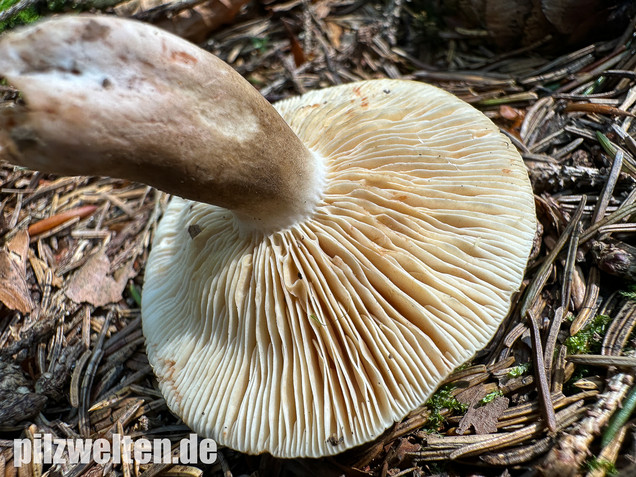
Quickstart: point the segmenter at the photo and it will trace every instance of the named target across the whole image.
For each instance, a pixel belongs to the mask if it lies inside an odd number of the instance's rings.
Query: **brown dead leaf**
[[[410,442],[407,438],[400,438],[398,445],[395,450],[395,454],[397,462],[400,463],[404,460],[407,454],[412,453],[419,452],[422,448],[421,444],[415,443]]]
[[[508,407],[510,400],[506,397],[500,396],[482,406],[471,406],[459,423],[457,430],[457,434],[463,435],[472,425],[474,427],[476,434],[482,434],[493,433],[497,431],[497,423],[499,418]]]
[[[290,43],[290,47],[294,60],[295,66],[298,67],[306,62],[306,57],[304,53],[303,49],[295,34],[290,26],[287,22],[283,20],[282,23],[287,33]]]
[[[472,407],[476,406],[477,404],[487,393],[483,384],[469,387],[468,388],[460,392],[456,395],[456,399],[461,403],[467,406]]]
[[[110,274],[110,262],[105,252],[101,250],[89,258],[79,270],[68,280],[65,294],[69,298],[77,303],[85,302],[97,306],[103,306],[110,303],[114,303],[121,300],[123,291],[129,278],[133,277],[132,268],[132,262],[128,263],[114,278]]]
[[[6,305],[10,309],[19,311],[22,313],[29,313],[33,308],[33,304],[27,282],[26,277],[26,261],[29,244],[29,233],[25,230],[20,230],[7,244],[3,250],[0,250],[0,301]]]

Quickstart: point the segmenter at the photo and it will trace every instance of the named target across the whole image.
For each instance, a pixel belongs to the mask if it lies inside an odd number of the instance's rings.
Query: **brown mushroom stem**
[[[244,228],[268,231],[284,228],[310,215],[321,197],[323,170],[321,160],[305,147],[272,106],[242,77],[218,58],[176,36],[140,23],[108,16],[98,17],[65,16],[53,19],[2,36],[0,40],[0,73],[21,92],[26,104],[2,110],[0,151],[4,160],[34,169],[72,175],[105,175],[139,181],[179,196],[224,207],[234,212]]]

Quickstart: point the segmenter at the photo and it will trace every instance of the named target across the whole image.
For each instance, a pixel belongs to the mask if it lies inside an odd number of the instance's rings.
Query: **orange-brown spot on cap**
[[[85,26],[80,38],[80,40],[85,41],[98,41],[103,40],[107,36],[110,31],[109,27],[98,22],[93,20],[89,20]]]
[[[174,372],[176,363],[174,360],[168,359],[162,359],[161,361],[161,365],[165,367],[167,372],[163,375],[163,379],[168,381],[172,381],[172,375]]]
[[[394,200],[401,202],[403,202],[407,200],[408,196],[407,194],[401,193],[391,193],[391,199]]]
[[[169,389],[173,393],[176,404],[180,406],[182,399],[182,395],[180,391],[179,386],[175,384],[176,360],[160,358],[157,362],[157,368],[161,370],[161,373],[157,375],[159,382],[165,386],[165,389]]]
[[[178,62],[188,65],[194,65],[199,61],[195,57],[183,51],[172,51],[170,57],[171,61]]]

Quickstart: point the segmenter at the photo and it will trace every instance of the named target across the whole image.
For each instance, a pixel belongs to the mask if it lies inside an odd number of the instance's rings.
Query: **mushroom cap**
[[[214,438],[221,444],[251,454],[267,452],[279,457],[315,457],[335,454],[378,437],[388,427],[425,402],[449,373],[486,345],[508,313],[512,296],[520,286],[536,228],[533,195],[523,161],[513,146],[484,115],[449,93],[422,83],[397,80],[372,80],[329,88],[280,102],[275,106],[304,144],[324,161],[327,179],[322,199],[312,217],[281,231],[268,234],[242,233],[233,214],[222,208],[173,197],[158,228],[147,266],[142,308],[148,355],[169,407],[199,434]]]

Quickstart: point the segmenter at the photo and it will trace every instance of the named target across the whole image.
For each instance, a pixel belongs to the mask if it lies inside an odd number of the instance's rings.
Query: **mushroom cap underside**
[[[237,450],[253,454],[267,452],[280,457],[315,457],[334,454],[376,438],[388,427],[425,402],[446,376],[487,344],[508,312],[512,296],[520,286],[536,227],[533,196],[524,164],[514,147],[484,115],[452,95],[426,84],[397,80],[371,80],[312,92],[274,105],[307,147],[325,162],[327,178],[322,200],[311,219],[268,235],[242,234],[232,213],[214,206],[173,198],[159,226],[147,266],[143,298],[143,324],[149,358],[169,407],[197,432]]]

